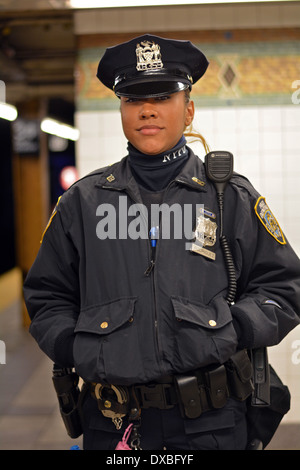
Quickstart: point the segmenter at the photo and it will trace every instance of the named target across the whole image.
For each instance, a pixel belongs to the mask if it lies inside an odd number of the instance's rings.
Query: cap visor
[[[116,87],[115,92],[116,96],[120,96],[136,98],[145,98],[158,97],[171,94],[177,92],[182,91],[189,88],[190,84],[176,81],[146,81],[138,83],[128,84],[123,86]]]

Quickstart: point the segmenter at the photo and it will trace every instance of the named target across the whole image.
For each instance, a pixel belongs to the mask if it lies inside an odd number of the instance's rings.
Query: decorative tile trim
[[[292,104],[291,98],[293,91],[292,84],[295,80],[300,79],[300,30],[291,29],[251,30],[252,36],[252,42],[248,30],[220,31],[211,31],[195,33],[175,34],[179,38],[184,37],[192,40],[207,56],[210,62],[208,70],[204,77],[193,87],[192,96],[197,106],[260,105]],[[92,38],[80,37],[76,71],[76,101],[78,110],[111,110],[119,108],[119,101],[112,91],[103,86],[96,77],[98,63],[107,46],[105,38],[94,34]],[[110,38],[110,44],[129,39],[117,39],[114,35],[113,42]],[[95,47],[97,37],[101,47]]]

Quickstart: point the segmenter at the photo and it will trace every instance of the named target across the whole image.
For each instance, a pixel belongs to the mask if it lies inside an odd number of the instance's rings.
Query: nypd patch
[[[259,197],[255,205],[255,212],[258,217],[260,221],[268,232],[273,236],[277,242],[283,245],[287,243],[285,239],[282,231],[275,217],[271,211],[267,203],[266,202],[264,197]]]
[[[46,232],[51,224],[52,221],[57,212],[57,207],[62,196],[60,196],[54,208],[49,220],[43,233],[41,238],[40,243],[42,243],[44,236]]]

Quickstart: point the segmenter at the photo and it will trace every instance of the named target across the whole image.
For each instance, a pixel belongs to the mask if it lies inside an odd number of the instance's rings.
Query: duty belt
[[[241,401],[246,399],[253,392],[252,373],[252,368],[247,351],[243,350],[236,353],[226,364],[215,367],[201,369],[188,373],[171,377],[167,383],[151,383],[134,385],[130,387],[95,383],[90,384],[92,394],[97,400],[100,411],[107,417],[111,417],[115,423],[134,409],[140,410],[153,407],[164,410],[170,409],[178,404],[183,415],[189,418],[196,418],[206,411],[221,408],[225,405],[229,396]]]

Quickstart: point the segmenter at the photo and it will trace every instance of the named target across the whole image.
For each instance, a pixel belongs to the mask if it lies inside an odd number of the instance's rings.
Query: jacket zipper
[[[157,242],[159,234],[159,226],[157,227],[152,227],[149,234],[150,241],[151,247],[151,259],[150,264],[144,273],[147,276],[149,276],[154,268],[155,266],[155,254]]]
[[[156,343],[157,350],[158,354],[159,364],[162,369],[163,360],[161,347],[160,346],[158,331],[158,321],[157,308],[156,289],[154,272],[155,264],[155,260],[157,256],[157,247],[151,247],[151,241],[152,240],[148,239],[148,251],[149,255],[148,258],[150,258],[150,263],[144,273],[144,275],[148,277],[152,274],[152,283],[154,302],[154,324]],[[113,189],[120,191],[125,190],[130,198],[135,202],[140,203],[136,199],[134,194],[127,188],[118,188],[114,187]],[[179,179],[175,179],[170,182],[165,191],[165,195],[172,183],[178,182],[184,184],[191,187],[194,189],[196,188],[192,185],[186,182]],[[161,226],[161,221],[159,221],[159,233]],[[163,375],[168,372],[162,370],[162,374]],[[145,221],[147,224],[148,220]],[[155,251],[155,257],[154,254],[154,249]],[[148,225],[147,228],[148,231]]]
[[[160,361],[160,366],[162,371],[162,375],[167,375],[168,372],[162,366],[163,362],[163,358],[162,349],[160,345],[158,330],[158,324],[157,305],[156,292],[155,275],[154,271],[155,265],[155,260],[157,260],[157,254],[158,256],[157,247],[155,244],[155,248],[152,248],[151,259],[150,263],[146,270],[144,274],[149,277],[152,272],[152,279],[153,291],[155,311],[155,319],[154,324],[155,328],[156,340],[157,348]],[[167,186],[165,192],[164,197],[168,190],[171,185],[177,182],[177,180],[172,180]],[[161,232],[161,212],[160,217],[158,229],[158,236],[157,241]],[[182,181],[178,180],[180,183]],[[155,252],[155,257],[154,255]]]
[[[152,259],[151,258],[150,264],[147,268],[145,272],[144,271],[144,275],[148,277],[151,273],[155,266],[155,261]]]
[[[148,277],[152,274],[152,282],[154,301],[154,322],[156,341],[157,348],[159,359],[161,365],[163,363],[163,359],[162,350],[160,346],[158,330],[158,322],[157,307],[156,290],[154,270],[155,266],[155,261],[157,258],[157,244],[156,242],[155,247],[151,246],[151,256],[150,254],[151,259],[149,265],[144,273],[144,275]],[[159,223],[157,237],[158,241],[161,230],[161,213]],[[171,181],[166,188],[165,195],[169,187],[174,181]],[[162,371],[162,376],[167,373]],[[152,242],[149,240],[149,244]],[[155,257],[154,255],[155,252]]]
[[[158,327],[157,312],[156,289],[154,275],[153,271],[155,266],[155,259],[157,255],[156,250],[156,246],[155,248],[151,247],[151,241],[149,237],[148,242],[148,259],[150,259],[150,263],[146,270],[145,269],[144,275],[148,277],[152,274],[152,285],[154,301],[154,326],[156,345],[158,357],[158,362],[161,369],[162,362],[162,354],[159,342]],[[127,187],[125,190],[130,198],[136,203],[140,203],[139,202]],[[148,220],[143,219],[147,226],[147,232],[148,230]],[[154,254],[154,249],[155,251],[155,257]]]
[[[154,325],[156,344],[158,354],[159,364],[162,371],[162,375],[166,374],[164,373],[162,365],[162,350],[160,346],[159,336],[158,331],[158,320],[157,307],[156,288],[154,268],[155,268],[155,262],[157,255],[157,251],[156,253],[157,248],[150,245],[152,240],[149,240],[149,243],[151,251],[150,255],[151,259],[150,263],[145,272],[144,275],[148,277],[151,275],[152,280],[151,278],[153,292],[154,308]]]

